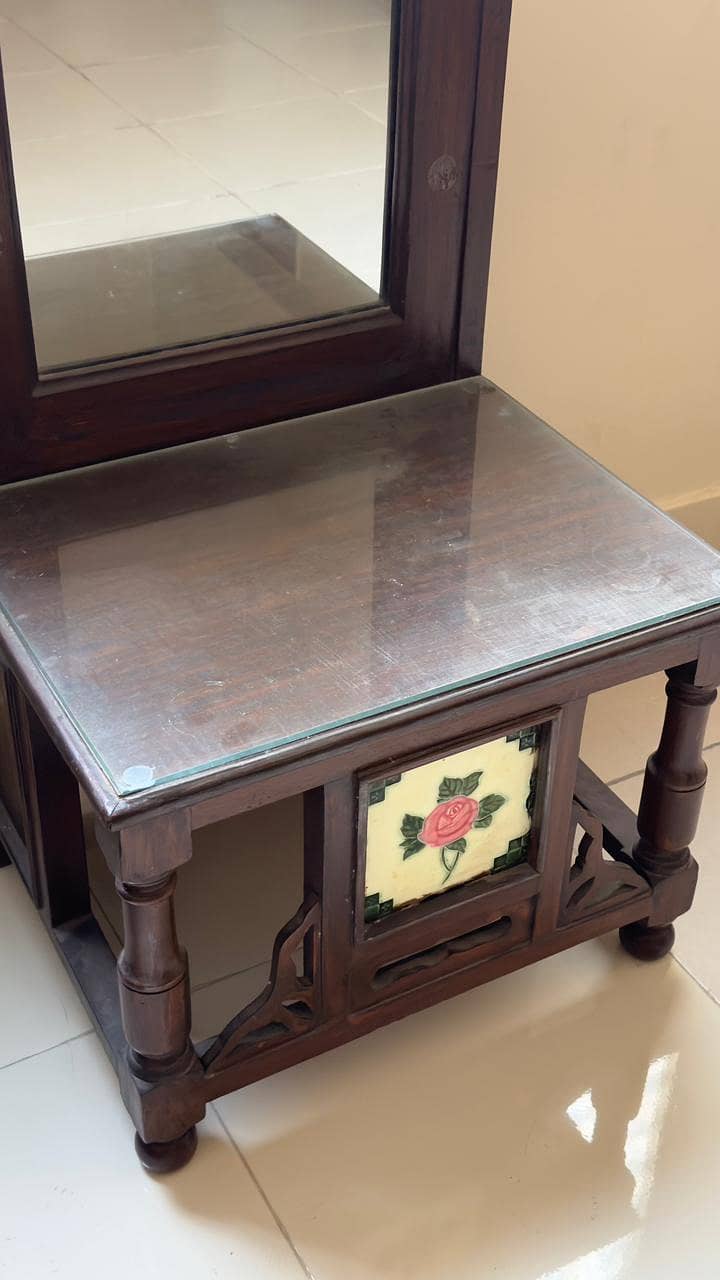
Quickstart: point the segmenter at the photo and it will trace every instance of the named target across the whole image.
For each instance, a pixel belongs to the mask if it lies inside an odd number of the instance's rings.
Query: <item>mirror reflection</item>
[[[382,263],[392,0],[1,0],[0,36],[12,150],[38,364],[44,372],[260,330],[370,306],[379,299]]]

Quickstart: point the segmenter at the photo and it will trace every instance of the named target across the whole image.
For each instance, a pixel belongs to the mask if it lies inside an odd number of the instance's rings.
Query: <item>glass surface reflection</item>
[[[99,0],[91,6],[58,5],[54,0],[6,0],[0,32],[14,165],[39,367],[48,370],[259,330],[372,305],[380,294],[387,135],[391,0],[247,0],[220,4],[199,0]]]
[[[120,794],[186,777],[578,648],[585,644],[642,629],[649,622],[699,610],[720,597],[720,557],[648,505],[496,388],[471,380],[14,486],[0,491],[0,515],[9,537],[0,554],[0,605]]]

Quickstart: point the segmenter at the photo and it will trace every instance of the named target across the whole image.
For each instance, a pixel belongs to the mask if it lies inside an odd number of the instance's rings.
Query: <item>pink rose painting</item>
[[[498,794],[489,794],[479,799],[473,797],[479,786],[482,771],[477,771],[464,778],[443,778],[439,788],[437,805],[425,818],[408,814],[404,816],[401,828],[403,856],[404,860],[417,854],[427,847],[438,849],[443,873],[443,885],[450,878],[461,856],[467,849],[466,835],[474,828],[488,828],[492,823],[494,814],[506,803],[506,797]]]

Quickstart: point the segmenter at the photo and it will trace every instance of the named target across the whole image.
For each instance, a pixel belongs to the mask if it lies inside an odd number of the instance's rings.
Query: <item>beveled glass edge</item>
[[[720,607],[720,595],[699,603],[695,606],[651,617],[634,626],[615,630],[538,654],[532,658],[501,665],[480,674],[424,690],[408,698],[388,702],[350,716],[326,722],[308,731],[303,731],[267,740],[250,749],[232,753],[184,770],[180,770],[158,777],[148,786],[134,788],[120,785],[108,764],[81,728],[56,686],[32,652],[0,601],[0,607],[29,657],[72,725],[79,738],[107,779],[119,799],[158,794],[175,784],[216,774],[274,751],[307,740],[313,740],[329,732],[362,723],[387,713],[411,707],[428,699],[474,687],[501,676],[510,674],[575,653],[583,653],[592,648],[623,637],[640,635],[649,628],[685,618],[694,619],[706,611]]]
[[[63,378],[94,374],[127,366],[132,362],[149,362],[169,353],[180,357],[197,352],[226,348],[233,343],[264,337],[311,324],[321,325],[347,317],[365,317],[368,311],[387,309],[388,304],[379,290],[375,298],[353,306],[318,313],[288,322],[268,323],[251,330],[223,332],[207,338],[189,339],[169,346],[160,344],[137,351],[129,351],[92,358],[81,362],[54,365],[38,366],[38,380],[49,385]],[[105,465],[122,459],[108,459],[86,465],[88,467]],[[183,443],[194,444],[203,442],[194,440]],[[162,447],[149,453],[164,451]],[[282,419],[283,423],[295,419]],[[140,455],[127,455],[132,458]],[[45,479],[41,476],[32,479]],[[264,425],[281,425],[273,423]],[[168,447],[184,447],[180,445]]]

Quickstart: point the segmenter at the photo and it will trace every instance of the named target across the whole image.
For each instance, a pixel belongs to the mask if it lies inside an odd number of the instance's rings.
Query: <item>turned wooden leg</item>
[[[661,957],[671,949],[674,939],[672,919],[690,905],[681,894],[675,899],[672,892],[674,883],[679,887],[687,881],[692,862],[689,846],[696,832],[707,772],[702,753],[706,725],[710,707],[716,697],[716,689],[695,684],[695,666],[691,664],[667,671],[667,706],[659,748],[648,760],[638,815],[638,841],[633,852],[634,862],[658,892],[656,896],[663,904],[659,911],[667,919],[654,917],[625,926],[619,932],[624,948],[637,958],[649,960]]]
[[[179,945],[176,933],[173,902],[176,877],[174,872],[153,883],[141,885],[132,885],[118,881],[116,886],[122,901],[124,927],[124,946],[117,963],[123,1024],[129,1048],[128,1060],[132,1075],[149,1084],[181,1076],[193,1065],[194,1053],[190,1040],[190,1005],[187,954]],[[182,1166],[193,1154],[197,1142],[195,1128],[191,1127],[167,1140],[146,1142],[137,1134],[135,1147],[144,1166],[154,1172],[169,1172]],[[168,1127],[172,1130],[173,1118],[168,1116]]]
[[[121,1092],[137,1129],[136,1149],[144,1166],[153,1172],[169,1172],[187,1163],[196,1146],[195,1124],[205,1113],[205,1085],[203,1069],[190,1040],[190,1001],[187,956],[177,939],[174,910],[175,870],[191,857],[192,847],[189,811],[180,810],[113,832],[97,820],[95,833],[114,876],[123,911],[124,946],[117,964],[123,1026],[128,1051],[118,1062]]]

